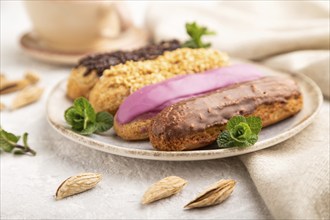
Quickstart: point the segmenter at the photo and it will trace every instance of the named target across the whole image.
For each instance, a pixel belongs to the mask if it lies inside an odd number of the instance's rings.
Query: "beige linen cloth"
[[[174,4],[170,2],[157,2],[151,5],[147,12],[147,25],[156,41],[169,38],[178,38],[183,40],[187,38],[184,28],[185,22],[196,21],[217,32],[217,36],[207,38],[215,48],[228,52],[230,56],[253,60],[271,67],[300,74],[305,74],[313,79],[320,87],[325,97],[329,97],[329,1],[320,2],[302,1],[243,1],[225,1],[223,2],[183,2]],[[289,140],[274,147],[240,157],[247,168],[258,190],[272,214],[275,218],[282,219],[294,218],[299,219],[329,219],[329,113],[329,105],[327,100],[314,123],[297,135]]]

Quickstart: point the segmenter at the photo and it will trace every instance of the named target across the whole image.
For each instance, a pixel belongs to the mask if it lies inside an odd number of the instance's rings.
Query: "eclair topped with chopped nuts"
[[[128,61],[132,61],[151,60],[156,58],[161,55],[166,51],[171,51],[181,47],[181,43],[177,40],[169,40],[154,44],[150,44],[138,49],[131,51],[117,51],[106,53],[95,54],[87,56],[80,60],[76,67],[72,69],[70,76],[68,80],[67,92],[67,96],[72,99],[74,99],[82,96],[87,98],[90,91],[97,82],[102,75],[104,70],[109,69],[113,66],[124,63]]]
[[[95,85],[90,94],[89,99],[96,111],[107,111],[114,114],[118,109],[120,105],[126,97],[135,91],[147,85],[153,84],[175,76],[202,72],[227,65],[229,59],[226,54],[213,49],[209,49],[201,48],[197,49],[183,48],[172,51],[168,51],[154,60],[136,61],[138,62],[129,61],[124,64],[121,64],[114,66],[110,69],[104,71],[103,76],[97,84]]]

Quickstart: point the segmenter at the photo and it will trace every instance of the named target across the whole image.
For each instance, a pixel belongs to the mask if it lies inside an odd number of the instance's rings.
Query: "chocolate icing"
[[[234,85],[194,98],[180,102],[166,108],[154,118],[151,127],[151,132],[156,136],[161,135],[168,140],[174,138],[183,137],[193,132],[203,131],[206,129],[215,125],[224,125],[233,116],[238,114],[243,115],[251,114],[255,110],[257,106],[264,104],[271,104],[275,102],[286,102],[289,97],[300,95],[299,88],[293,80],[287,77],[273,76],[268,76],[257,80]]]
[[[163,41],[157,44],[150,44],[144,47],[131,51],[117,51],[109,53],[94,54],[87,56],[80,60],[76,68],[80,66],[85,66],[86,70],[83,76],[88,76],[92,70],[96,70],[98,77],[102,76],[104,69],[108,69],[112,66],[120,64],[130,60],[135,61],[145,60],[150,59],[154,59],[160,55],[161,55],[166,51],[171,51],[176,49],[182,46],[178,40],[171,40],[169,41]]]

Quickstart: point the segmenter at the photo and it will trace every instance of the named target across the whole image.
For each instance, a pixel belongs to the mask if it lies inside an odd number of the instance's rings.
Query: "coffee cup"
[[[97,45],[100,40],[117,38],[130,23],[130,19],[123,9],[124,6],[122,2],[114,1],[88,1],[66,0],[54,0],[32,1],[26,0],[25,4],[27,11],[32,23],[35,33],[41,41],[49,48],[67,52],[82,52],[92,50],[96,44]]]

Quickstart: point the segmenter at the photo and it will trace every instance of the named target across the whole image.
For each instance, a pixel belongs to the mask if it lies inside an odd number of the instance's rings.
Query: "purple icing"
[[[122,124],[130,122],[142,114],[159,112],[166,107],[182,100],[221,88],[234,84],[259,79],[263,74],[250,65],[243,64],[239,64],[207,71],[203,73],[178,76],[161,82],[159,83],[143,87],[127,97],[121,105],[116,115],[116,120]]]

